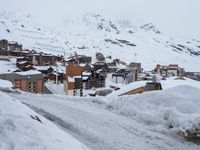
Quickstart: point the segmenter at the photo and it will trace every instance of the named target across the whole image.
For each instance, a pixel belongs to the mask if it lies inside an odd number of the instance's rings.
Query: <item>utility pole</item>
[[[56,84],[58,84],[58,66],[56,61]]]

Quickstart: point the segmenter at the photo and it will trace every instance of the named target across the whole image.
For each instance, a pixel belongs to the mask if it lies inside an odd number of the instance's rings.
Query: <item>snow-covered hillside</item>
[[[57,127],[52,123],[33,111],[29,108],[17,100],[1,92],[0,93],[1,98],[0,103],[0,150],[57,150],[88,150],[88,148],[75,139],[70,135]]]
[[[81,53],[90,55],[96,52],[100,51],[107,56],[111,55],[113,59],[118,58],[128,63],[134,61],[138,62],[142,62],[143,67],[146,69],[152,69],[157,64],[162,64],[177,63],[188,70],[199,70],[197,66],[200,64],[199,57],[200,59],[200,41],[193,39],[175,39],[171,37],[167,37],[152,24],[151,23],[143,24],[128,20],[123,20],[113,21],[108,19],[104,19],[102,16],[89,13],[78,19],[74,20],[68,20],[64,22],[64,27],[66,32],[70,32],[66,38],[74,47],[78,53]]]
[[[153,69],[157,63],[162,64],[176,63],[183,67],[188,71],[200,71],[198,66],[200,65],[200,40],[192,39],[177,39],[165,36],[164,34],[151,23],[139,23],[129,20],[113,20],[105,18],[97,14],[88,13],[78,18],[66,19],[63,23],[63,31],[58,31],[55,29],[51,29],[42,26],[34,22],[34,19],[29,15],[18,12],[1,11],[0,16],[0,37],[8,39],[18,41],[23,44],[25,48],[29,48],[54,54],[59,54],[68,56],[76,51],[80,54],[86,54],[94,57],[96,52],[101,52],[106,56],[111,55],[113,59],[118,58],[128,63],[133,61],[142,62],[142,66],[146,69]]]
[[[20,11],[0,11],[0,36],[1,40],[3,38],[7,39],[11,41],[15,41],[23,44],[24,48],[32,49],[36,50],[40,52],[41,51],[47,53],[64,55],[65,52],[68,48],[65,43],[65,40],[57,34],[55,30],[47,27],[43,27],[41,24],[37,24],[30,14],[27,14]]]
[[[146,93],[133,96],[124,96],[117,98],[88,98],[70,97],[58,95],[38,95],[26,93],[12,95],[13,97],[22,101],[42,115],[54,122],[64,130],[71,133],[78,139],[92,149],[99,150],[134,150],[132,149],[141,150],[199,150],[200,146],[186,140],[184,137],[187,137],[189,133],[193,133],[195,138],[199,141],[200,127],[200,109],[199,111],[200,103],[199,99],[200,95],[200,89],[193,86],[181,85],[181,86],[170,88],[166,90]]]

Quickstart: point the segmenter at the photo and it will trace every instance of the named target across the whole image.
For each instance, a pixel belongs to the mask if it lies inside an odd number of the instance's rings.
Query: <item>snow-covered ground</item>
[[[9,81],[5,80],[1,80],[0,78],[0,88],[13,88],[13,84]]]
[[[185,78],[171,77],[169,78],[164,79],[166,80],[161,80],[162,89],[166,90],[167,89],[182,85],[182,86],[186,85],[187,86],[193,86],[200,89],[200,82],[195,80],[194,80],[184,77]],[[142,87],[144,87],[148,81],[136,81],[138,82],[133,82],[129,84],[120,85],[120,90],[114,91],[110,94],[109,93],[108,97],[112,97],[119,96],[132,90]]]
[[[140,150],[199,150],[200,146],[186,141],[183,136],[187,130],[199,128],[198,124],[200,124],[200,99],[199,101],[200,93],[200,89],[194,86],[184,85],[174,87],[166,90],[151,92],[133,96],[124,96],[116,98],[82,98],[57,95],[38,95],[26,93],[18,94],[11,94],[11,96],[24,102],[40,114],[52,121],[65,131],[71,133],[72,135],[92,149],[99,150],[131,150],[135,149]]]
[[[4,60],[0,60],[0,66],[1,70],[0,68],[0,73],[3,73],[1,74],[5,73],[9,73],[14,71],[17,70],[16,63],[16,59],[12,58],[14,59]]]
[[[51,92],[51,93],[61,95],[66,95],[64,84],[57,84],[53,82],[55,81],[49,81],[45,83],[45,87],[49,89],[48,90],[52,91]]]
[[[0,131],[0,150],[88,150],[88,148],[75,139],[70,135],[57,127],[52,123],[23,104],[19,101],[1,92],[0,93]]]

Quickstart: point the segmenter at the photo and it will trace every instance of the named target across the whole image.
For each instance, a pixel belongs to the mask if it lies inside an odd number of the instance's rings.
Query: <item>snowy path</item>
[[[130,118],[128,118],[117,113],[113,112],[104,106],[100,104],[94,103],[97,101],[91,99],[89,100],[73,99],[69,97],[59,96],[25,94],[19,95],[11,95],[14,97],[29,105],[31,107],[36,111],[45,117],[54,122],[61,128],[67,132],[71,133],[75,137],[90,148],[96,150],[161,150],[186,150],[190,149],[195,150],[199,149],[199,146],[182,142],[177,140],[174,138],[160,133],[148,130],[144,125]]]

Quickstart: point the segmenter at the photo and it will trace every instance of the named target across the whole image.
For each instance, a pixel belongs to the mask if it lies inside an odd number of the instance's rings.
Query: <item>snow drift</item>
[[[186,85],[182,85],[176,87],[170,88],[166,90],[162,91],[151,92],[133,96],[123,96],[116,99],[109,100],[109,107],[121,114],[136,120],[145,124],[145,126],[152,130],[160,132],[166,134],[170,134],[174,136],[182,136],[191,141],[200,143],[200,89],[190,86]]]
[[[43,149],[52,150],[88,150],[88,148],[76,140],[71,136],[58,128],[53,124],[27,107],[17,100],[16,100],[1,92],[0,93],[0,98],[1,96],[0,103],[0,149],[3,150],[45,150]]]
[[[199,101],[200,93],[200,89],[194,84],[192,85],[185,85],[175,86],[162,91],[157,91],[130,96],[114,97],[98,97],[94,98],[86,97],[72,97],[61,95],[39,95],[27,93],[17,94],[10,94],[14,97],[29,105],[32,108],[45,117],[53,121],[59,126],[67,130],[89,147],[93,149],[104,150],[116,149],[117,150],[130,150],[134,149],[141,150],[159,150],[163,149],[170,150],[186,150],[190,149],[195,150],[199,150],[200,146],[191,142],[199,143],[200,139],[199,137],[200,119],[200,99]]]

